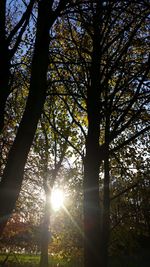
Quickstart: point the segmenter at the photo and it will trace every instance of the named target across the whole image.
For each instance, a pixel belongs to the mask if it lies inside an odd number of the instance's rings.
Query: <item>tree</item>
[[[101,14],[102,21],[96,24],[93,23],[93,48],[90,77],[91,81],[91,87],[87,96],[88,128],[87,142],[90,142],[86,148],[87,152],[87,157],[90,159],[87,164],[85,160],[85,173],[84,182],[87,179],[90,184],[89,188],[85,189],[88,206],[95,207],[100,209],[98,197],[93,206],[91,188],[97,189],[97,196],[99,188],[99,165],[102,159],[104,162],[104,174],[103,197],[103,205],[101,217],[101,230],[99,233],[99,240],[98,251],[102,253],[96,265],[107,266],[108,255],[109,227],[109,219],[110,199],[109,195],[110,177],[110,171],[111,167],[110,163],[111,153],[116,149],[122,148],[149,129],[147,123],[138,131],[134,131],[135,120],[138,124],[144,112],[143,107],[146,107],[148,91],[145,85],[147,81],[149,69],[149,56],[147,52],[143,54],[139,59],[139,65],[131,52],[132,50],[139,52],[135,44],[137,38],[143,38],[142,29],[144,24],[146,28],[148,20],[148,14],[146,9],[142,7],[142,11],[136,10],[139,22],[131,11],[132,17],[129,20],[127,17],[131,9],[136,7],[127,3],[114,3],[108,2],[106,5],[100,8],[98,14]],[[95,258],[89,246],[88,256],[88,260],[85,266],[90,266]],[[131,138],[126,138],[126,142],[122,142],[121,138],[126,136],[126,131],[131,133]],[[98,144],[99,156],[95,150],[93,154],[94,143]],[[98,222],[97,218],[98,212],[96,216],[89,216],[85,223],[92,217],[94,225],[94,219]],[[124,14],[125,20],[120,19],[120,15]],[[121,145],[116,146],[116,141],[121,141]],[[129,71],[129,66],[133,68],[133,72]],[[96,8],[93,17],[96,19]],[[130,50],[130,60],[127,54]],[[87,231],[86,238],[91,233]],[[95,38],[96,30],[99,35]],[[93,239],[96,227],[92,234]],[[97,180],[93,179],[97,174]],[[93,155],[96,156],[92,162]],[[120,7],[120,14],[117,12]],[[90,133],[90,123],[92,128]],[[99,138],[102,143],[99,144]],[[93,167],[93,173],[90,172]],[[99,55],[100,51],[104,52]],[[130,28],[126,29],[130,24]],[[144,43],[143,48],[147,44]],[[95,136],[97,132],[97,140]],[[126,30],[129,33],[126,35]],[[92,148],[89,150],[88,146]],[[89,236],[90,242],[92,240]],[[100,127],[102,130],[99,132]],[[96,166],[93,165],[97,162]],[[100,28],[98,30],[98,24]],[[92,64],[94,60],[94,66]],[[91,139],[89,137],[91,133]],[[96,193],[93,198],[96,197]],[[87,212],[87,207],[85,212]]]
[[[56,132],[51,131],[49,123],[46,118],[42,118],[41,123],[41,134],[38,133],[37,139],[39,137],[40,147],[39,153],[40,157],[40,162],[39,162],[41,170],[41,174],[43,181],[43,187],[45,195],[45,205],[42,223],[41,232],[41,248],[40,267],[44,267],[48,266],[48,252],[49,242],[51,238],[51,226],[50,222],[51,218],[51,205],[50,203],[51,195],[54,185],[55,182],[61,167],[62,167],[62,163],[66,154],[67,147],[67,143],[66,141],[62,142],[63,141],[59,138],[58,140],[58,135],[56,135]],[[52,120],[55,127],[55,117],[54,115]],[[69,132],[68,130],[68,134],[65,135],[65,136],[67,140]],[[47,136],[51,136],[54,138],[52,139]],[[51,105],[51,109],[53,108]],[[38,143],[37,146],[38,148]]]
[[[93,19],[93,32],[92,55],[90,71],[90,85],[87,89],[87,105],[88,127],[88,133],[86,139],[86,153],[84,161],[84,231],[85,235],[84,240],[84,255],[85,267],[94,265],[96,267],[100,266],[101,247],[100,240],[101,233],[100,216],[99,193],[99,174],[100,162],[99,155],[100,121],[100,117],[101,103],[100,101],[102,90],[100,83],[100,73],[101,53],[102,53],[100,44],[101,40],[101,19],[103,7],[100,2],[96,2],[96,8],[95,15]]]
[[[51,2],[47,0],[41,0],[38,5],[38,12],[37,27],[35,44],[31,70],[30,88],[25,110],[21,121],[18,130],[15,140],[12,146],[8,157],[6,166],[4,170],[2,179],[0,185],[0,203],[6,203],[0,206],[0,217],[2,218],[0,224],[0,232],[1,234],[7,221],[13,209],[19,194],[23,178],[23,173],[25,164],[27,159],[28,153],[32,144],[38,121],[42,112],[46,96],[47,83],[47,77],[46,79],[48,64],[49,44],[50,40],[49,35],[49,31],[55,21],[59,15],[63,8],[65,8],[67,1],[61,1],[58,5],[54,11],[53,8],[53,1]]]
[[[89,128],[88,134],[86,136],[87,125],[80,120],[81,116],[77,116],[71,112],[70,113],[76,123],[83,131],[83,135],[86,140],[88,155],[84,160],[85,174],[84,180],[86,188],[85,193],[85,224],[85,263],[91,265],[94,261],[101,262],[102,266],[107,265],[108,255],[109,231],[110,190],[109,190],[111,179],[111,160],[117,153],[128,145],[139,137],[149,129],[148,121],[142,118],[147,117],[147,105],[149,96],[147,82],[149,67],[149,62],[147,40],[147,36],[143,36],[143,27],[147,28],[148,22],[148,13],[146,8],[140,2],[138,8],[133,4],[123,2],[115,3],[111,2],[105,3],[96,11],[96,4],[87,2],[83,9],[78,9],[79,16],[68,17],[68,21],[64,21],[64,37],[67,31],[67,46],[64,45],[64,38],[59,36],[61,48],[57,45],[54,51],[55,57],[57,49],[57,59],[54,61],[59,78],[59,83],[64,83],[66,91],[62,94],[72,97],[76,103],[82,115],[86,112],[85,103],[87,104],[87,108]],[[104,186],[100,192],[103,196],[103,200],[102,209],[99,203],[99,167],[102,166],[104,161],[104,180],[101,178],[101,185],[104,181]],[[138,39],[143,40],[143,51],[140,57],[141,50],[137,44],[141,43]],[[92,201],[96,203],[97,211],[94,218],[94,214]],[[89,170],[92,168],[97,178],[94,179]],[[91,229],[87,229],[86,226],[90,221],[92,217]],[[96,226],[99,232],[99,241],[95,231]],[[65,79],[63,79],[62,71],[65,75]],[[86,238],[89,234],[89,243]],[[66,104],[67,110],[71,108]],[[98,151],[98,155],[95,150],[93,153],[94,148]],[[94,243],[90,248],[90,242]],[[57,83],[57,90],[59,95],[58,85]],[[82,158],[85,156],[80,152]],[[97,250],[97,261],[95,256]],[[71,90],[68,84],[72,85]],[[92,200],[92,191],[94,192]],[[101,256],[98,255],[101,250]],[[131,12],[134,8],[135,12]],[[96,32],[98,36],[95,38]],[[135,50],[137,54],[135,58]],[[140,81],[138,77],[142,77]],[[89,207],[91,202],[91,210]],[[75,21],[73,24],[71,20]],[[97,133],[97,140],[95,136]]]
[[[85,266],[98,266],[101,262],[101,266],[106,266],[108,258],[109,227],[110,193],[110,182],[111,160],[119,151],[124,149],[138,138],[142,136],[149,128],[147,117],[148,113],[147,107],[149,100],[148,83],[149,61],[149,49],[147,43],[147,34],[143,35],[143,28],[147,29],[149,21],[149,13],[143,4],[137,2],[138,8],[134,4],[123,2],[107,2],[97,9],[98,3],[87,3],[86,8],[79,13],[81,16],[78,22],[78,28],[82,23],[81,32],[81,39],[83,34],[86,38],[85,48],[80,47],[76,39],[73,39],[80,54],[80,62],[83,58],[82,53],[88,53],[86,58],[92,62],[87,62],[90,67],[86,69],[87,73],[82,75],[88,80],[84,85],[87,86],[87,93],[83,90],[87,102],[88,128],[88,133],[86,137],[86,156],[84,160],[85,176],[84,175],[85,193],[85,208],[84,213],[85,217]],[[104,184],[102,188],[103,200],[101,215],[99,212],[100,208],[99,201],[99,168],[104,161]],[[87,229],[88,221],[89,223],[92,217],[91,229]],[[79,79],[79,86],[83,85],[83,80]],[[142,41],[143,45],[143,49],[138,48]],[[93,53],[91,51],[91,45],[89,49],[88,43],[92,44]],[[98,255],[101,250],[101,256]],[[87,34],[84,35],[85,30]],[[103,179],[101,177],[101,184]],[[93,209],[94,205],[95,211]]]

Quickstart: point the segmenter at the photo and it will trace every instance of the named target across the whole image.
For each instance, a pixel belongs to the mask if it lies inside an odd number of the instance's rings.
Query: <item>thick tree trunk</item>
[[[100,247],[100,221],[99,188],[99,163],[96,163],[96,154],[97,156],[96,150],[96,146],[95,149],[94,148],[87,148],[87,155],[85,160],[84,169],[85,167],[84,182],[84,266],[87,267],[93,266],[97,267],[100,266],[100,252],[101,254]],[[90,156],[87,156],[89,152]],[[92,141],[92,136],[91,139]],[[90,142],[90,137],[89,140]]]
[[[12,212],[19,194],[21,188],[23,177],[24,168],[27,158],[34,136],[37,126],[37,124],[41,114],[45,100],[46,94],[46,80],[48,64],[49,44],[49,27],[53,24],[54,20],[54,16],[50,14],[49,0],[42,0],[39,4],[37,27],[35,46],[32,64],[31,77],[29,94],[24,114],[20,124],[18,130],[15,140],[8,156],[7,162],[0,185],[0,236]]]
[[[97,4],[97,13],[94,19],[94,28],[93,47],[92,62],[90,76],[91,74],[91,85],[87,92],[87,101],[88,123],[88,131],[86,143],[86,155],[84,163],[84,235],[84,266],[89,267],[93,266],[95,267],[99,267],[101,262],[100,235],[101,230],[100,223],[100,210],[99,187],[99,169],[100,165],[99,154],[99,148],[100,126],[100,95],[101,91],[100,86],[100,70],[101,52],[100,41],[101,37],[100,32],[100,22],[99,18],[100,14],[99,4]]]

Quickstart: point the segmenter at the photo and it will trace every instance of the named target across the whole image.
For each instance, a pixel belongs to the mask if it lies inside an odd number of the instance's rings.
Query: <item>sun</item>
[[[62,207],[63,207],[64,198],[64,194],[62,190],[58,189],[54,189],[52,192],[51,196],[51,200],[52,208],[56,211],[57,211]]]

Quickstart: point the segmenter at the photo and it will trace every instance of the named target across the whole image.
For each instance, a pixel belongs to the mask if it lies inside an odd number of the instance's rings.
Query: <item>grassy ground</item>
[[[38,267],[39,263],[40,257],[36,255],[15,254],[11,253],[10,255],[8,254],[0,254],[0,267]],[[144,254],[142,253],[138,255],[130,256],[119,256],[110,258],[109,263],[109,267],[149,267],[150,265],[150,256],[148,252]],[[50,267],[82,267],[80,263],[78,262],[68,262],[64,260],[52,259],[50,259]]]
[[[12,254],[0,254],[0,267],[38,267],[39,265],[40,258],[38,255],[34,255],[18,254],[10,253]],[[52,258],[50,258],[49,261],[49,266],[51,267],[80,267],[81,265],[79,266],[79,263],[73,262],[68,262],[64,260],[60,260]]]
[[[19,266],[18,267],[20,266],[23,267],[27,266],[26,267],[38,266],[39,260],[39,256],[31,255],[26,255],[22,254],[20,255],[12,253],[8,254],[1,254],[0,257],[0,267],[6,266],[9,267],[9,266],[12,267],[17,266],[15,267]]]

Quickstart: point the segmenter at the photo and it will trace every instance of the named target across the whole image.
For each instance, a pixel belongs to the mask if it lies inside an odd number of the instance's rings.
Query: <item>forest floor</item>
[[[0,254],[0,267],[38,267],[40,258],[39,255],[32,255],[20,254],[11,253],[7,254]],[[148,251],[145,252],[138,255],[125,256],[121,255],[121,256],[110,257],[109,262],[109,267],[149,267],[150,265],[150,255]],[[49,259],[49,266],[52,267],[83,267],[83,265],[77,261],[68,262],[64,260],[53,259]]]
[[[12,252],[8,254],[0,254],[0,267],[39,267],[40,257],[39,255],[27,254],[20,254],[12,253]],[[52,267],[80,267],[79,264],[71,262],[67,262],[66,260],[60,259],[49,258],[49,266]]]

